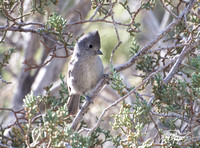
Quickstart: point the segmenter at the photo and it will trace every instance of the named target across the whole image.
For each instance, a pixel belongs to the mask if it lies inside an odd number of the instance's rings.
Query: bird
[[[73,116],[76,115],[79,109],[80,95],[81,95],[85,96],[86,100],[90,102],[92,102],[90,98],[86,95],[91,92],[98,83],[103,76],[104,70],[103,64],[101,58],[98,56],[103,54],[100,49],[101,47],[100,37],[98,31],[92,31],[80,37],[75,45],[73,53],[70,61],[68,65],[68,71],[67,82],[69,93],[69,98],[67,104],[68,110],[68,114]]]

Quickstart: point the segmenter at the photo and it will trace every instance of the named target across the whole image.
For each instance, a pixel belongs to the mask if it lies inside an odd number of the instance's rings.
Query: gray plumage
[[[75,46],[73,54],[71,59],[69,63],[68,72],[68,78],[67,80],[69,92],[70,92],[70,96],[68,102],[68,107],[69,115],[75,115],[79,109],[80,95],[85,95],[91,91],[97,84],[102,77],[103,75],[103,65],[99,55],[102,55],[102,52],[100,50],[100,38],[98,32],[99,31],[96,31],[86,34],[79,39]]]

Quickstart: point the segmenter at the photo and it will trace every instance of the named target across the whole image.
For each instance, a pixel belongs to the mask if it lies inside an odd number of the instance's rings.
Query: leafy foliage
[[[156,62],[154,57],[152,56],[143,56],[142,58],[138,60],[136,67],[136,69],[141,70],[146,73],[148,73],[153,72],[156,66],[156,63],[154,62]]]
[[[32,11],[35,12],[37,12],[43,15],[45,15],[45,7],[51,5],[52,4],[56,5],[57,4],[57,0],[42,0],[36,1],[38,0],[33,0],[32,3],[32,9],[33,7]]]
[[[9,51],[4,54],[2,60],[0,62],[0,71],[2,71],[2,68],[6,66],[8,63],[9,65],[9,61],[10,59],[12,54],[14,53],[15,49],[16,48],[10,48]]]
[[[125,84],[123,83],[123,79],[120,75],[120,74],[115,71],[112,65],[111,66],[111,71],[112,75],[110,76],[112,80],[112,85],[111,86],[114,90],[118,91],[118,94],[123,95],[123,89],[125,88]]]
[[[74,46],[73,36],[71,32],[66,32],[68,26],[73,25],[98,22],[112,24],[117,36],[118,44],[112,53],[120,47],[121,39],[119,28],[125,30],[130,36],[132,40],[132,44],[129,50],[130,56],[126,63],[116,67],[110,65],[111,88],[118,93],[121,97],[103,111],[104,114],[116,105],[120,108],[119,112],[115,112],[109,118],[112,129],[107,130],[98,124],[96,129],[87,138],[85,132],[92,131],[84,120],[80,121],[80,125],[77,130],[72,130],[71,125],[74,119],[68,115],[68,109],[66,104],[69,94],[63,75],[60,75],[59,95],[54,95],[52,92],[53,83],[44,88],[45,93],[42,95],[34,95],[32,91],[25,96],[23,109],[18,111],[12,109],[0,108],[0,110],[11,112],[14,116],[15,120],[13,124],[6,127],[1,125],[0,136],[0,147],[65,147],[69,146],[82,148],[102,147],[108,142],[117,147],[143,147],[147,148],[154,147],[200,147],[199,131],[200,123],[199,119],[200,115],[200,74],[199,37],[200,39],[199,26],[200,22],[199,15],[199,1],[195,0],[187,1],[174,1],[170,0],[158,1],[152,0],[139,2],[137,8],[132,9],[132,1],[96,0],[91,0],[94,13],[88,20],[82,20],[82,16],[81,12],[77,11],[80,17],[80,21],[68,24],[68,19],[64,19],[60,14],[56,13],[51,14],[45,23],[31,22],[27,22],[31,16],[46,15],[46,9],[59,2],[56,0],[35,0],[31,1],[32,6],[25,13],[24,0],[14,0],[6,1],[0,0],[0,12],[3,19],[0,29],[2,36],[0,43],[6,45],[6,38],[9,31],[14,32],[25,32],[34,33],[44,38],[47,36],[55,46],[52,57],[58,57],[55,53],[57,46],[64,49],[68,54],[68,48]],[[140,45],[136,40],[138,33],[143,31],[141,25],[144,22],[139,18],[143,11],[155,10],[158,7],[169,13],[170,17],[167,21],[171,21],[168,26],[146,45]],[[136,76],[141,78],[138,87],[130,86],[134,84],[124,82],[123,73],[118,72],[129,68],[131,75],[128,77],[134,80]],[[7,66],[15,48],[10,48],[10,50],[2,54],[0,65],[0,72]],[[127,13],[127,20],[119,19],[117,15],[118,8],[123,9],[123,14]],[[167,77],[171,77],[170,81],[165,81]],[[36,66],[39,70],[42,66]],[[119,103],[123,100],[122,104]]]
[[[133,104],[132,108],[129,104],[124,103],[120,110],[119,114],[115,115],[113,115],[114,119],[114,123],[111,123],[112,126],[114,130],[120,129],[122,132],[126,137],[126,138],[122,140],[121,138],[120,143],[123,147],[134,147],[145,146],[149,145],[150,147],[150,140],[146,140],[148,141],[141,143],[138,141],[142,141],[141,136],[148,134],[142,131],[149,122],[150,124],[149,114],[150,110],[150,106],[147,105],[147,102],[140,102],[138,99],[137,102]]]
[[[46,88],[46,92],[44,96],[35,96],[32,92],[25,97],[24,102],[25,118],[25,122],[20,122],[20,127],[14,125],[11,129],[9,142],[10,141],[12,146],[19,147],[23,147],[28,144],[34,147],[39,146],[43,143],[46,143],[46,146],[59,147],[64,147],[69,144],[73,147],[93,147],[99,145],[103,145],[105,142],[114,140],[111,137],[110,132],[103,129],[99,127],[88,138],[76,132],[73,132],[69,127],[71,120],[68,115],[68,109],[66,103],[67,98],[68,100],[68,91],[66,86],[64,82],[64,76],[60,75],[61,83],[61,89],[59,90],[60,98],[57,98],[51,95],[51,89],[52,85]],[[2,139],[2,143],[7,144],[5,136],[3,136],[5,131],[2,130],[0,137],[4,139]],[[43,114],[39,115],[40,111],[40,104],[45,106]],[[100,138],[104,134],[104,139]]]
[[[139,44],[138,44],[136,39],[135,36],[132,40],[132,46],[130,48],[129,53],[130,51],[130,56],[134,56],[137,52],[138,54],[139,49],[141,48]]]

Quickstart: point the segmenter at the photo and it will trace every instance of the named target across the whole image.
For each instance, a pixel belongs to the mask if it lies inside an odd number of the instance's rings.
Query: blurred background
[[[59,75],[61,74],[66,76],[67,72],[67,65],[70,58],[55,58],[49,63],[46,66],[26,71],[27,65],[23,63],[26,61],[31,64],[38,64],[42,61],[48,60],[49,54],[46,48],[41,42],[44,38],[35,33],[14,31],[8,31],[5,37],[5,43],[0,43],[0,60],[2,59],[2,55],[11,47],[15,47],[15,51],[12,55],[8,65],[0,71],[0,75],[11,84],[0,83],[0,108],[12,108],[15,110],[21,109],[23,105],[23,100],[27,94],[33,91],[34,95],[42,95],[44,91],[44,87],[48,86],[53,83],[52,92],[55,96],[59,93],[57,92],[60,82]],[[91,9],[91,0],[58,0],[56,5],[49,5],[44,8],[45,15],[37,14],[31,16],[33,17],[26,17],[26,22],[37,22],[45,24],[50,16],[55,12],[62,16],[69,23],[80,21],[80,19],[87,20],[95,13],[95,9]],[[110,59],[111,53],[118,43],[117,37],[115,31],[114,25],[109,23],[101,22],[88,22],[90,23],[85,23],[67,26],[65,32],[73,32],[73,37],[70,41],[75,43],[78,37],[83,34],[94,30],[98,30],[101,38],[101,49],[103,53],[101,57],[106,72],[111,67]],[[141,11],[136,18],[136,22],[141,24],[140,30],[135,37],[140,46],[144,46],[166,27],[170,21],[172,19],[167,11],[163,9],[160,3],[157,3],[154,10],[147,11],[145,10]],[[107,85],[99,94],[95,100],[94,104],[92,104],[88,113],[84,118],[89,125],[93,125],[96,121],[95,117],[100,115],[103,110],[107,106],[116,100],[120,98],[119,94]],[[127,26],[118,26],[119,36],[122,43],[117,50],[115,54],[113,64],[115,66],[122,64],[130,59],[131,55],[129,51],[132,44],[133,38],[126,30]],[[122,72],[123,81],[130,87],[135,86],[141,82],[141,78],[135,76],[142,74],[140,71],[136,71],[134,65],[130,68]],[[130,20],[129,14],[124,9],[121,5],[117,5],[114,9],[114,14],[116,22],[128,23]],[[130,0],[128,1],[131,11],[137,11],[141,1],[135,0]],[[32,0],[24,0],[24,12],[29,11],[32,4]],[[0,113],[0,122],[5,121],[10,113],[4,111]],[[105,120],[110,120],[110,115],[119,111],[119,107],[115,107],[105,118]],[[0,15],[0,26],[4,26],[6,24],[4,16]],[[56,54],[61,55],[65,55],[64,49],[57,50]],[[47,40],[45,44],[52,47],[55,43]],[[96,15],[93,19],[101,19],[102,15]],[[127,101],[134,101],[134,96],[131,96]],[[109,125],[105,122],[105,127],[109,129]],[[36,27],[30,25],[26,28]],[[0,33],[2,38],[4,33]],[[174,3],[179,2],[175,0]],[[19,14],[12,14],[17,16]]]
[[[67,65],[68,58],[64,59],[60,58],[54,59],[46,66],[42,68],[35,74],[37,70],[33,70],[25,71],[25,64],[22,63],[26,60],[32,63],[40,63],[40,62],[45,51],[45,48],[41,42],[42,38],[38,35],[33,33],[15,32],[9,31],[6,35],[4,44],[0,44],[0,54],[3,55],[11,47],[15,47],[16,49],[15,53],[13,54],[9,63],[0,73],[5,80],[13,82],[8,85],[1,83],[0,84],[1,107],[10,107],[12,103],[17,104],[17,102],[22,103],[21,99],[32,90],[37,94],[42,93],[44,87],[56,82],[58,79],[59,74],[66,75]],[[35,15],[32,17],[27,17],[26,22],[35,22],[46,23],[49,16],[56,12],[69,22],[73,22],[80,21],[79,11],[82,15],[83,19],[89,19],[94,13],[96,9],[91,9],[91,0],[85,0],[81,1],[79,0],[59,0],[56,5],[50,5],[45,8],[45,15]],[[73,32],[75,39],[83,33],[86,33],[95,30],[99,31],[101,38],[101,49],[104,53],[101,57],[103,61],[105,69],[110,66],[109,59],[112,51],[118,43],[113,24],[101,22],[94,22],[90,23],[87,23],[70,26],[66,28],[66,32],[71,31]],[[154,11],[143,11],[136,19],[137,23],[141,23],[141,30],[136,36],[138,43],[142,46],[152,40],[168,23],[170,16],[167,12],[160,8],[162,6],[158,3]],[[127,27],[119,26],[119,32],[122,45],[118,49],[114,57],[114,65],[122,64],[130,58],[130,49],[132,38],[126,30]],[[130,20],[127,13],[121,5],[117,5],[115,13],[115,19],[119,22],[129,22]],[[134,0],[129,0],[131,11],[136,11],[139,6],[140,1]],[[31,0],[26,0],[24,3],[24,11],[28,11],[31,6]],[[0,21],[0,25],[5,25],[5,18],[1,15]],[[126,71],[124,73],[133,74],[131,69],[130,72]],[[129,78],[128,77],[124,77],[125,81]],[[101,16],[97,16],[96,18],[101,18]],[[136,79],[133,83],[137,83]],[[18,105],[13,107],[19,107]]]
[[[66,76],[68,58],[55,58],[47,65],[39,69],[25,71],[26,65],[23,64],[25,60],[32,64],[36,63],[37,64],[41,62],[46,49],[40,41],[42,38],[37,34],[32,33],[16,32],[9,31],[6,35],[4,44],[0,44],[0,54],[3,55],[11,47],[15,47],[15,52],[12,56],[7,66],[0,73],[5,80],[12,82],[13,83],[7,85],[3,83],[0,83],[0,87],[1,107],[12,107],[17,110],[22,108],[23,100],[26,94],[32,90],[36,96],[43,93],[43,88],[50,85],[52,82],[54,85],[53,87],[55,94],[60,82],[59,78],[59,74],[62,74]],[[45,7],[45,15],[38,14],[27,18],[26,22],[35,22],[46,23],[49,16],[56,12],[69,22],[73,22],[80,21],[80,13],[83,20],[88,19],[95,13],[95,9],[91,9],[91,0],[59,0],[56,5],[50,5]],[[98,30],[101,38],[101,49],[103,53],[101,57],[106,71],[110,66],[110,56],[113,49],[114,49],[118,42],[113,24],[101,22],[93,22],[91,23],[78,24],[72,26],[66,27],[66,32],[73,32],[74,37],[76,38],[82,34],[95,30]],[[142,11],[136,19],[137,23],[141,23],[141,29],[139,33],[137,33],[136,38],[141,47],[153,39],[168,23],[170,16],[167,11],[160,9],[161,5],[158,3],[153,11]],[[122,43],[116,52],[114,58],[114,65],[122,64],[130,58],[130,52],[129,52],[133,37],[126,31],[126,26],[119,26],[118,29]],[[120,97],[117,93],[108,86],[106,86],[95,101],[94,105],[91,106],[91,112],[98,116],[107,105]],[[137,75],[138,73],[133,66],[131,69],[122,72],[122,76],[127,84],[136,86],[140,79],[132,76],[133,74]],[[125,23],[130,21],[128,14],[121,5],[117,5],[115,13],[115,19],[119,22]],[[134,0],[129,0],[131,11],[135,11],[139,8],[140,1]],[[31,6],[31,0],[26,0],[24,3],[24,11],[28,11]],[[5,19],[2,15],[0,18],[0,25],[5,25]],[[63,50],[59,50],[59,54],[65,54]],[[96,19],[102,18],[98,14],[95,18]],[[48,43],[49,45],[53,45],[55,43]],[[45,58],[49,58],[47,55]]]

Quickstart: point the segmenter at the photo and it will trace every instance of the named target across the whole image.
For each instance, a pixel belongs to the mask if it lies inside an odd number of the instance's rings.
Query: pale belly
[[[71,75],[68,80],[68,85],[70,85],[71,92],[74,93],[85,94],[91,91],[98,83],[102,77],[103,73],[103,65],[99,57],[96,57],[98,58],[92,61],[86,62],[77,62],[71,67]]]

